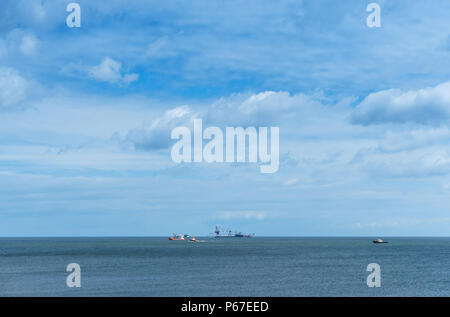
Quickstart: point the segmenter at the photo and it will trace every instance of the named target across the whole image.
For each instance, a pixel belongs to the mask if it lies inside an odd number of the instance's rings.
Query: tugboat
[[[184,235],[175,234],[175,232],[172,237],[169,237],[169,240],[174,241],[183,241],[185,240]]]
[[[373,240],[373,243],[378,244],[388,243],[388,241],[384,241],[380,238],[375,239],[377,240]]]

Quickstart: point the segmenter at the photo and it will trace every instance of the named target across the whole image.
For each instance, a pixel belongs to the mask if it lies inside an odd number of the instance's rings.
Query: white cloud
[[[431,124],[448,123],[450,116],[450,81],[433,87],[429,87],[417,90],[403,91],[396,89],[383,90],[369,95],[357,106],[351,117],[352,122],[365,125],[387,123],[404,123],[409,122],[423,124]]]
[[[17,71],[11,68],[0,68],[0,109],[6,109],[19,107],[24,107],[24,101],[26,100],[28,87],[29,85],[27,81],[22,77],[21,77]]]
[[[188,125],[195,115],[188,106],[180,106],[182,107],[177,107],[166,112],[160,117],[155,119],[149,124],[145,124],[140,128],[133,129],[128,132],[125,138],[125,143],[130,144],[136,149],[147,150],[154,150],[168,147],[170,143],[170,131],[174,128],[181,125]]]
[[[355,224],[356,228],[360,229],[371,228],[376,228],[381,229],[379,228],[400,227],[405,227],[425,225],[436,224],[445,224],[450,223],[450,217],[439,217],[427,218],[405,217],[397,217],[382,221],[375,221],[364,223],[359,222]]]
[[[34,55],[37,51],[40,45],[39,39],[31,32],[27,30],[17,28],[12,30],[6,35],[4,39],[0,39],[0,54],[2,55],[19,53],[28,56]]]
[[[20,51],[25,55],[31,55],[35,54],[39,44],[39,42],[35,36],[31,34],[27,34],[22,37],[20,44]]]
[[[131,73],[133,74],[127,74],[123,76],[123,82],[128,84],[129,83],[134,82],[132,81],[137,81],[139,77],[139,75],[135,73]]]
[[[93,66],[88,68],[88,76],[98,81],[113,83],[120,83],[127,84],[132,82],[138,80],[138,74],[131,73],[127,74],[122,74],[122,64],[109,57],[104,57],[99,65]]]
[[[434,176],[442,176],[450,173],[450,155],[448,151],[438,145],[434,147],[420,147],[416,149],[408,151],[402,151],[389,153],[385,152],[379,152],[372,149],[364,150],[357,154],[355,158],[351,163],[354,167],[358,166],[363,170],[373,177],[391,177],[422,178]]]
[[[292,178],[294,179],[290,179],[284,182],[283,185],[288,186],[293,185],[297,183],[298,183],[299,179],[297,178]]]
[[[262,220],[266,219],[269,215],[265,212],[255,211],[229,211],[227,212],[223,212],[219,213],[218,217],[219,219],[228,220],[234,219],[253,220],[251,219],[258,220]]]
[[[329,111],[318,101],[316,96],[309,96],[302,94],[291,95],[287,92],[278,92],[266,91],[260,93],[248,95],[237,94],[226,98],[222,98],[206,109],[196,112],[192,111],[188,106],[178,107],[168,111],[161,117],[154,119],[150,124],[146,123],[140,128],[131,130],[126,137],[126,142],[133,144],[135,148],[150,150],[164,148],[170,146],[170,130],[177,126],[188,126],[194,118],[203,118],[205,125],[232,126],[273,126],[281,124],[285,127],[293,123],[312,121],[312,126],[316,129],[316,122],[333,120],[333,111]],[[282,159],[286,164],[295,165],[296,161],[284,155]]]
[[[291,95],[289,92],[283,91],[276,92],[272,91],[264,91],[256,94],[235,94],[229,97],[220,99],[212,105],[206,116],[206,120],[210,122],[237,125],[267,125],[274,124],[291,119],[297,115],[296,121],[299,122],[306,118],[310,119],[314,116],[320,116],[323,121],[325,108],[320,101],[320,96],[300,94]]]
[[[150,44],[148,46],[147,51],[146,53],[148,57],[163,57],[168,55],[166,54],[173,55],[170,53],[168,53],[166,49],[168,45],[169,41],[167,36],[162,36]]]

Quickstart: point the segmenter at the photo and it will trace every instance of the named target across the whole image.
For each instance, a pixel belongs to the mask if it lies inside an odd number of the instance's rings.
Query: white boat
[[[172,237],[169,237],[169,240],[174,241],[184,241],[185,239],[184,235],[175,234],[174,233]]]
[[[389,243],[387,241],[383,241],[381,238],[378,238],[372,242],[376,244]]]

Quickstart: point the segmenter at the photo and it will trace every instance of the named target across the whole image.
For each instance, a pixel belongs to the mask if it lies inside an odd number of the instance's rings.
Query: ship
[[[245,234],[241,232],[234,232],[231,230],[224,230],[217,226],[215,228],[215,238],[250,238],[254,236],[254,234]]]
[[[375,239],[377,240],[373,240],[373,243],[377,244],[388,243],[388,241],[385,241],[380,238]]]
[[[185,239],[184,235],[175,234],[175,232],[170,238],[169,236],[169,240],[174,241],[184,241]]]

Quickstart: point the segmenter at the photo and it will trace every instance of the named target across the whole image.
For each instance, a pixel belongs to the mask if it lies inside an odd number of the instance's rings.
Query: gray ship
[[[215,238],[219,238],[217,239],[224,238],[250,238],[254,236],[254,234],[244,234],[241,232],[234,232],[231,230],[224,230],[217,226],[216,225],[215,232]]]

